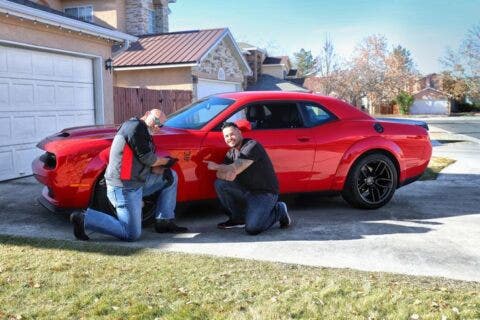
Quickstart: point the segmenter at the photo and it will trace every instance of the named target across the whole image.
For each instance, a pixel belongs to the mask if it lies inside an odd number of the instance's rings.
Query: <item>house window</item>
[[[79,7],[73,7],[65,8],[64,11],[66,15],[85,21],[89,22],[93,22],[93,7],[91,6],[83,6]]]
[[[151,34],[155,33],[155,28],[156,22],[155,15],[155,11],[149,10],[148,11],[148,16],[149,14],[148,22],[147,31],[150,35]]]

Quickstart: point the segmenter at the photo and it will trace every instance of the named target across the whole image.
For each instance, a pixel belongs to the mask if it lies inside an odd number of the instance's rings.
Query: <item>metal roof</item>
[[[221,40],[228,31],[225,27],[220,29],[196,30],[179,32],[175,32],[141,36],[138,41],[132,44],[130,48],[118,56],[114,58],[114,67],[154,66],[155,65],[167,65],[193,63],[198,63],[201,59],[217,42]]]

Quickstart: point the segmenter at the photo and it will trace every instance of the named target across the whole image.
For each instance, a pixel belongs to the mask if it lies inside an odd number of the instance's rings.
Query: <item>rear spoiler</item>
[[[428,125],[425,121],[409,119],[388,118],[377,118],[375,119],[387,122],[392,122],[406,124],[417,125],[422,127],[428,131],[429,129]]]

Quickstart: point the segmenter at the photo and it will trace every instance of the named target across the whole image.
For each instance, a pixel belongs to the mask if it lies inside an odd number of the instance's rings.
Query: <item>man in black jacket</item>
[[[154,109],[146,112],[142,118],[132,118],[122,124],[114,138],[110,151],[109,160],[105,175],[108,199],[116,209],[117,217],[88,208],[85,213],[79,211],[72,213],[70,218],[74,226],[74,236],[80,240],[89,240],[86,230],[111,235],[125,241],[136,241],[141,234],[142,206],[142,198],[160,190],[156,205],[156,217],[155,230],[160,233],[171,232],[186,232],[187,228],[177,226],[174,222],[178,179],[176,174],[170,167],[175,163],[176,159],[167,157],[157,157],[151,135],[161,127],[166,118],[161,110]]]
[[[278,221],[281,228],[288,228],[292,221],[288,213],[286,204],[278,201],[279,185],[271,160],[261,144],[253,139],[244,139],[240,130],[234,122],[225,122],[222,127],[222,132],[226,143],[231,149],[227,152],[223,164],[218,164],[210,161],[206,161],[208,169],[216,171],[217,179],[215,183],[215,188],[220,201],[229,217],[227,221],[217,224],[218,228],[225,229],[239,227],[244,227],[248,234],[255,235],[265,231]]]

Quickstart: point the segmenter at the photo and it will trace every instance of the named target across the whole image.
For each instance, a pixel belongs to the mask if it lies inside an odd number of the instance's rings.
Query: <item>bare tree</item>
[[[457,88],[462,86],[463,82],[467,89],[467,95],[476,100],[480,100],[480,24],[477,24],[470,29],[460,47],[455,51],[451,49],[447,49],[447,53],[441,60],[442,64],[447,68],[447,74],[452,78],[450,79],[460,83]]]

